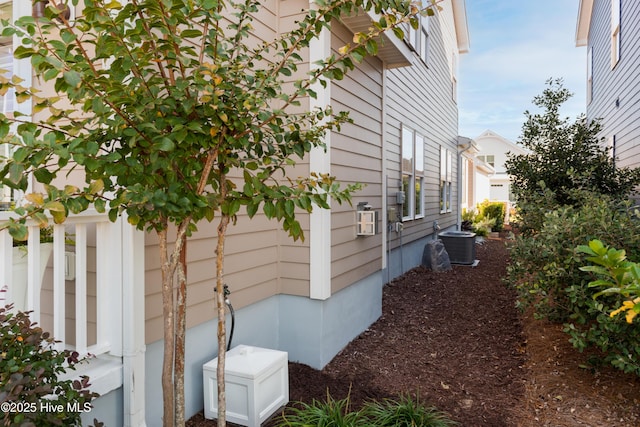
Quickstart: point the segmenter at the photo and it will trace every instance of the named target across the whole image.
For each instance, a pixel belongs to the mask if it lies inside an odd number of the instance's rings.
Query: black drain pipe
[[[232,305],[228,297],[230,295],[230,291],[228,285],[224,284],[224,291],[223,289],[225,299],[225,303],[228,307],[231,315],[231,329],[230,329],[228,345],[226,350],[229,351],[231,347],[233,336],[235,324],[235,313]]]

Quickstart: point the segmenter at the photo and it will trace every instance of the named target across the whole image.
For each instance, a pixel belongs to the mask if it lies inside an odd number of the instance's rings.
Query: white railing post
[[[122,262],[122,221],[118,219],[116,223],[104,222],[97,224],[96,233],[96,258],[97,262],[96,269],[96,301],[97,343],[108,344],[108,352],[113,356],[122,357],[123,322],[122,317],[123,310],[122,287]]]
[[[123,290],[122,300],[123,308],[123,365],[124,371],[123,382],[124,404],[124,427],[146,427],[145,414],[145,321],[144,264],[145,234],[128,225],[126,218],[121,218],[122,226],[122,256],[123,274],[122,278]]]
[[[40,307],[40,266],[40,230],[38,226],[32,225],[28,227],[27,266],[27,289],[26,308],[33,311],[30,315],[32,321],[40,323],[41,312]]]
[[[63,349],[66,342],[66,330],[65,326],[66,318],[66,310],[65,301],[66,297],[65,274],[65,225],[54,225],[53,234],[53,328],[53,335],[55,339],[61,341],[58,345],[59,349]]]
[[[82,355],[87,354],[87,237],[86,224],[77,224],[75,232],[76,252],[75,303],[75,332],[76,350]]]
[[[12,238],[8,231],[9,230],[0,230],[0,305],[3,306],[7,304],[11,299],[11,290],[10,284],[12,281]]]

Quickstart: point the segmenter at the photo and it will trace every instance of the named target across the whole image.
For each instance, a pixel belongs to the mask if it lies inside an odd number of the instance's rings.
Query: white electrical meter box
[[[251,427],[259,427],[265,421],[277,410],[289,402],[288,361],[288,356],[287,352],[243,345],[238,345],[226,353],[225,364],[226,408],[226,417],[228,421],[241,425]],[[203,365],[204,399],[204,414],[206,419],[216,419],[218,414],[217,377],[217,357]]]

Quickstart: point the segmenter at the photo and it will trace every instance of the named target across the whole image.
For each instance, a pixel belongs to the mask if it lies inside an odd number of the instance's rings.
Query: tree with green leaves
[[[17,78],[0,77],[0,95],[14,88],[17,102],[31,99],[34,113],[46,113],[46,118],[35,122],[17,113],[11,116],[0,115],[0,139],[13,147],[13,154],[0,171],[0,183],[25,192],[30,175],[44,185],[45,192],[26,194],[26,203],[14,209],[20,218],[5,224],[16,239],[26,239],[25,218],[30,217],[46,225],[49,215],[57,223],[92,206],[115,220],[122,214],[138,229],[158,233],[160,244],[164,325],[163,419],[166,426],[184,425],[184,347],[186,304],[186,238],[199,226],[217,220],[215,299],[218,317],[218,426],[225,426],[224,362],[225,358],[224,252],[226,231],[242,208],[250,218],[260,213],[279,221],[293,239],[305,237],[295,214],[310,212],[314,206],[329,208],[329,199],[348,203],[358,184],[342,188],[331,175],[311,173],[308,177],[292,179],[287,176],[290,166],[314,149],[322,149],[324,135],[349,120],[346,113],[332,111],[330,106],[309,110],[300,107],[317,93],[313,90],[331,79],[340,79],[368,55],[376,55],[380,34],[389,30],[402,37],[405,23],[418,27],[417,15],[430,15],[441,0],[316,0],[290,31],[259,41],[252,32],[252,18],[264,8],[259,1],[230,2],[223,0],[85,0],[81,15],[71,22],[64,16],[63,0],[50,0],[43,18],[22,17],[14,24],[3,22],[2,37],[18,35],[22,44],[15,49],[16,58],[29,58],[35,75],[56,93],[48,97],[35,88],[22,86]],[[331,22],[363,10],[377,15],[368,31],[355,34],[352,42],[316,64],[304,64],[303,53],[323,31],[330,31]],[[59,187],[52,185],[66,167],[82,171],[86,183]],[[175,245],[169,245],[169,230],[175,230]],[[178,291],[174,297],[174,279],[177,275]],[[74,7],[80,1],[68,0]]]
[[[557,206],[571,205],[578,207],[583,199],[580,194],[580,190],[601,194],[606,194],[618,199],[625,199],[640,182],[640,169],[618,168],[608,148],[604,146],[602,138],[598,137],[601,127],[599,120],[588,121],[584,115],[577,117],[574,121],[560,116],[560,108],[573,94],[564,87],[562,79],[549,79],[541,95],[534,97],[533,104],[541,109],[540,113],[525,112],[526,119],[519,142],[531,152],[527,154],[509,156],[505,164],[506,171],[512,178],[512,190],[518,202],[526,226],[538,231],[544,212]]]

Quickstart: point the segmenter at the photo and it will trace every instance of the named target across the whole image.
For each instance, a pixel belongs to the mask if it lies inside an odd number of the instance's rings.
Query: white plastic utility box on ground
[[[226,401],[226,417],[228,421],[244,426],[257,427],[266,420],[277,410],[288,403],[289,399],[288,364],[288,356],[287,352],[242,345],[238,345],[226,353],[225,366]],[[214,419],[218,417],[217,385],[217,357],[203,365],[204,397],[204,414],[206,419]]]

